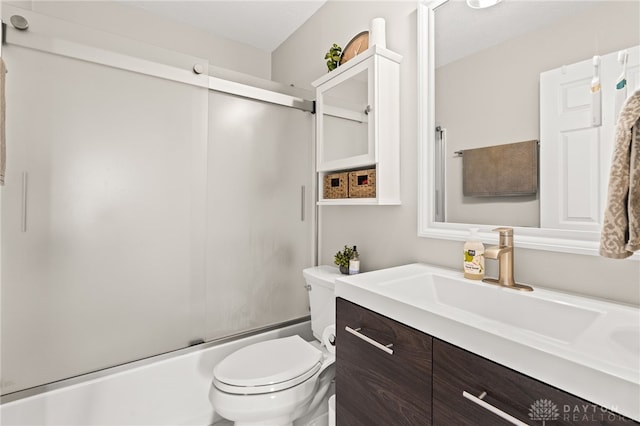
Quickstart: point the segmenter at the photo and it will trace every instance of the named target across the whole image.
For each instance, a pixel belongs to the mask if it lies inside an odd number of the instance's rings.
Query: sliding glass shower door
[[[2,49],[7,66],[7,174],[2,206],[2,393],[8,393],[184,347],[204,333],[204,278],[207,127],[207,89],[9,44]]]
[[[313,116],[307,112],[216,92],[209,92],[209,130],[207,237],[207,339],[213,339],[309,315],[308,305],[302,270],[312,264],[312,201],[311,142]]]
[[[208,76],[197,76],[187,67],[164,64],[146,62],[82,46],[78,51],[91,53],[87,60],[56,51],[60,46],[71,49],[73,42],[47,42],[35,48],[11,43],[2,48],[7,68],[7,184],[2,188],[1,351],[2,395],[179,349],[201,340],[208,341],[308,316],[302,269],[310,265],[313,240],[311,184],[312,115],[306,112],[208,90]],[[125,64],[141,65],[135,70],[94,60],[102,55]],[[21,34],[11,34],[10,40],[17,41]],[[158,76],[169,69],[167,78]]]

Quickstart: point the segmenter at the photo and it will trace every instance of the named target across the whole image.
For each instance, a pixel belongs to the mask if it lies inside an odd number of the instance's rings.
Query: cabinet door
[[[514,423],[503,419],[475,401],[464,396],[463,391],[474,397],[478,397],[485,393],[481,400],[525,424],[544,424],[547,420],[553,425],[588,425],[638,424],[632,421],[551,386],[444,342],[434,338],[433,343],[433,424],[446,426],[453,425],[509,425]]]
[[[364,166],[374,164],[376,160],[373,132],[375,114],[368,113],[372,110],[373,88],[373,74],[374,58],[369,58],[344,72],[318,88],[317,93],[317,171],[324,171]]]
[[[430,425],[431,414],[431,337],[338,297],[337,301],[336,392],[336,416],[338,425]],[[350,327],[368,338],[385,345],[392,344],[393,354],[389,354],[371,343],[347,331],[344,327]]]

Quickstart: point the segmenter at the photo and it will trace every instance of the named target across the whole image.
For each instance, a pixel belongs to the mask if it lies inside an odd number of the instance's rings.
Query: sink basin
[[[567,343],[571,342],[592,324],[603,313],[597,311],[563,302],[546,299],[537,298],[535,293],[526,294],[510,289],[496,287],[489,284],[475,283],[438,275],[432,275],[435,296],[436,302],[469,312],[484,318],[497,321]]]
[[[611,332],[610,337],[616,348],[619,348],[634,356],[640,353],[640,326],[631,326],[627,327],[621,327],[617,328]]]
[[[440,305],[456,309],[475,316],[477,320],[493,320],[509,326],[526,330],[565,343],[571,343],[600,316],[602,312],[571,304],[566,302],[540,298],[535,293],[525,293],[480,282],[471,281],[461,278],[429,273],[403,279],[391,280],[383,284],[388,292],[396,294],[400,298],[417,301],[422,300],[430,300]]]

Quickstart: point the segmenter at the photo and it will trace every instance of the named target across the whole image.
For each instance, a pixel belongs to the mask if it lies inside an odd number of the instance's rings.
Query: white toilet
[[[316,341],[308,342],[296,335],[289,337],[270,340],[246,346],[228,356],[215,366],[213,382],[210,393],[211,402],[216,412],[238,425],[290,425],[297,419],[314,410],[323,400],[334,377],[334,356],[322,344],[322,336],[326,327],[335,323],[335,307],[334,280],[341,274],[335,266],[320,266],[304,269],[303,274],[309,289],[312,331]]]

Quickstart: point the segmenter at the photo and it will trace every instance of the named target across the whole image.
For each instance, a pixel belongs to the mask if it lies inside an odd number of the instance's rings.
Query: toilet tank
[[[308,291],[311,314],[311,321],[313,334],[316,339],[322,341],[322,334],[326,326],[330,325],[335,323],[335,295],[334,291],[335,285],[335,279],[341,275],[338,268],[333,266],[324,265],[308,268],[303,270],[303,275],[308,286],[310,286]]]

